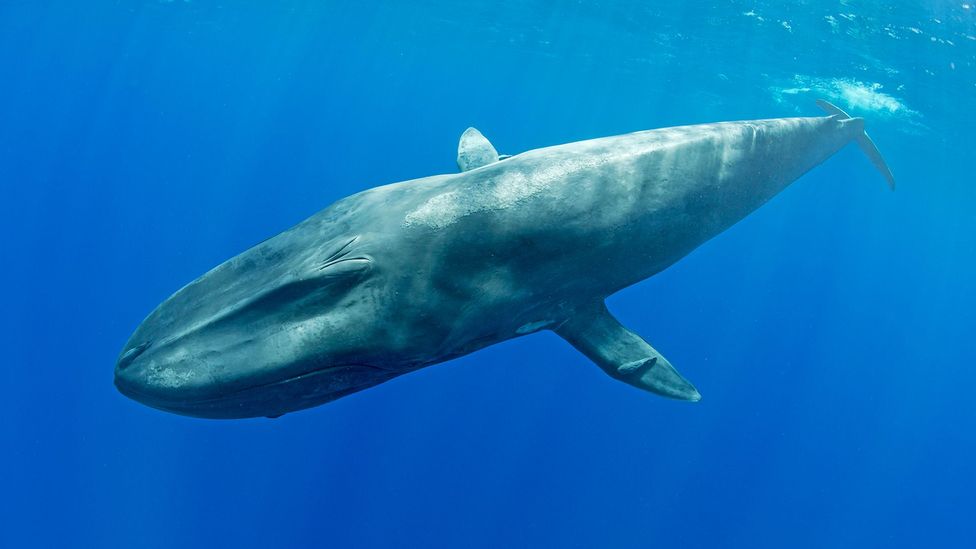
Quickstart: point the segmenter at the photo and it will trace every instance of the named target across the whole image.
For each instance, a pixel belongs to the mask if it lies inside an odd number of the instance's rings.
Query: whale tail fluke
[[[863,131],[860,135],[856,137],[856,142],[860,148],[883,176],[892,190],[895,190],[895,181],[892,173],[877,147],[867,133]],[[845,120],[853,118],[836,106],[822,99],[817,99],[816,104],[829,115],[836,116],[840,120]]]

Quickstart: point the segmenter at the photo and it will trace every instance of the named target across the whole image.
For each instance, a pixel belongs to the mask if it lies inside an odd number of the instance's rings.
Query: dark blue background
[[[371,2],[357,8],[329,2],[0,2],[0,211],[2,308],[0,546],[225,547],[325,546],[510,547],[911,547],[971,544],[976,492],[973,384],[976,223],[971,158],[976,39],[972,11],[954,2],[886,4],[850,2],[841,10],[825,3],[693,3],[673,8],[626,2]],[[201,272],[349,194],[375,185],[454,170],[455,141],[466,126],[478,126],[503,153],[659,126],[733,119],[817,114],[812,101],[847,81],[876,94],[829,97],[863,117],[900,181],[893,194],[855,148],[848,148],[762,209],[664,273],[611,298],[610,309],[664,353],[705,395],[701,404],[667,401],[611,380],[561,340],[547,333],[515,340],[314,409],[275,420],[205,421],[165,414],[124,399],[112,386],[113,362],[130,332],[155,305]],[[905,108],[864,110],[880,97],[893,97]]]

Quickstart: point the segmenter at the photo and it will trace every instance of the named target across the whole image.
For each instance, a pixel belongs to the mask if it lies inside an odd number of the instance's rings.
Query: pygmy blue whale
[[[658,129],[549,147],[502,158],[475,128],[463,133],[457,154],[461,173],[433,176],[370,189],[341,200],[286,231],[219,265],[168,298],[143,321],[125,346],[115,366],[115,384],[122,393],[149,406],[180,414],[211,418],[273,417],[331,401],[415,370],[458,357],[496,343],[541,330],[554,331],[616,379],[660,395],[691,401],[700,400],[699,392],[641,337],[621,325],[604,306],[605,297],[659,272],[732,225],[852,141],[858,143],[893,188],[893,176],[864,130],[864,122],[821,100],[829,116],[729,122]]]

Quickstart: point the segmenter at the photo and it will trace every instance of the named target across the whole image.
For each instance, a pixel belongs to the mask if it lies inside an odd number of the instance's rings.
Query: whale
[[[865,122],[824,101],[817,102],[827,115],[713,123],[655,129],[502,155],[477,129],[469,128],[461,137],[457,154],[458,171],[371,188],[340,200],[302,222],[224,262],[172,294],[143,320],[123,347],[114,367],[114,384],[123,395],[161,411],[203,418],[273,417],[327,403],[419,369],[460,357],[498,343],[542,331],[554,332],[613,378],[645,391],[683,401],[700,401],[701,393],[643,338],[621,324],[605,306],[606,297],[659,273],[740,220],[847,145],[856,142],[893,189],[894,176],[864,128]]]

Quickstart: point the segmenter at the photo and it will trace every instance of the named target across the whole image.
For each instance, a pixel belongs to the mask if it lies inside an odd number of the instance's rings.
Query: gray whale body
[[[857,142],[893,187],[893,177],[858,119],[825,102],[817,102],[829,116],[729,122],[658,129],[538,149],[509,157],[501,156],[476,129],[465,131],[457,152],[461,173],[433,176],[370,189],[341,200],[290,229],[217,266],[164,301],[138,327],[125,346],[115,366],[115,384],[122,393],[149,406],[174,413],[209,418],[271,417],[322,404],[424,367],[455,358],[493,344],[541,330],[554,331],[616,379],[663,396],[698,401],[700,393],[643,339],[620,324],[603,305],[606,296],[658,273],[738,221],[852,141]]]

